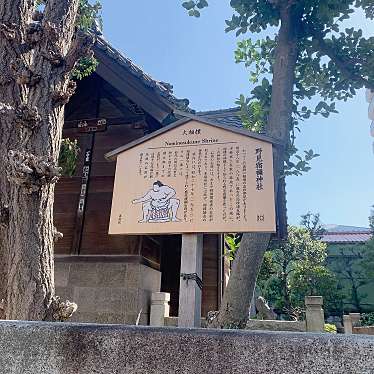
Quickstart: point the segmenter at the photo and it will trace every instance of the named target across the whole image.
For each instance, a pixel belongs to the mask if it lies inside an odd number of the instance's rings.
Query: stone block
[[[76,287],[89,287],[100,286],[98,274],[99,274],[102,264],[92,263],[87,263],[81,262],[79,263],[72,263],[70,267],[69,280],[69,285]]]
[[[127,264],[127,267],[125,279],[125,285],[126,289],[137,289],[141,288],[141,265],[139,264]]]
[[[324,332],[324,312],[322,308],[323,302],[323,298],[320,296],[306,296],[305,299],[306,312],[305,310],[306,318],[306,327],[308,332]]]
[[[126,287],[126,273],[127,265],[124,263],[102,263],[97,269],[98,284],[102,287]]]
[[[147,290],[139,290],[138,295],[138,304],[141,309],[142,307],[143,312],[150,314],[150,310],[151,302],[152,292]]]
[[[139,316],[139,313],[135,314],[127,314],[125,318],[125,322],[124,323],[128,325],[135,325],[137,320]],[[145,326],[149,325],[149,314],[141,312],[140,314],[139,323],[140,326]]]
[[[68,286],[70,269],[70,263],[55,262],[55,275],[54,273],[55,278],[55,286],[58,287],[65,288]]]
[[[370,374],[374,373],[374,339],[370,336],[354,335],[317,334],[222,330],[158,328],[111,325],[1,321],[0,326],[0,372],[5,374],[119,374],[175,374],[179,373],[200,374],[241,374],[245,373],[258,374],[268,373],[285,374],[345,374],[349,373]]]
[[[95,322],[97,323],[112,324],[126,324],[126,316],[125,314],[113,313],[98,313],[97,315],[96,313],[96,318]]]
[[[96,297],[96,290],[98,290],[94,287],[74,287],[73,296],[73,300],[76,304],[77,302],[78,308],[77,313],[91,313],[95,311],[96,311],[96,306],[97,302]]]
[[[124,314],[133,313],[139,313],[139,312],[141,308],[139,304],[138,294],[138,290],[130,289],[124,289],[122,290],[123,304],[123,310]]]
[[[254,330],[277,331],[281,331],[302,332],[306,332],[306,325],[305,321],[289,321],[267,320],[248,320],[246,328],[248,330]]]
[[[74,292],[72,287],[62,287],[56,286],[55,290],[56,296],[60,297],[63,301],[67,300],[75,302],[74,299]]]
[[[349,313],[350,318],[351,318],[353,328],[354,327],[359,327],[361,323],[360,321],[361,317],[361,314],[359,313]]]
[[[159,292],[161,288],[161,272],[143,265],[140,265],[141,277],[141,289],[148,290],[154,292]]]
[[[352,334],[353,332],[352,327],[353,329],[352,322],[350,315],[343,315],[343,319],[344,331],[345,334]]]
[[[170,301],[170,293],[156,292],[158,293],[152,293],[151,299],[150,318],[150,325],[153,326],[161,326],[159,327],[165,326],[165,318],[169,317],[170,311],[169,301]]]
[[[78,309],[76,313],[74,313],[72,317],[69,321],[70,322],[89,323],[96,323],[98,322],[97,319],[98,314],[94,312],[83,312],[79,310],[79,306]]]
[[[121,288],[99,287],[101,288],[96,288],[95,297],[96,302],[95,306],[96,307],[92,310],[98,313],[106,313],[123,314],[125,309],[124,302],[124,298],[123,296],[124,290]]]
[[[158,304],[162,305],[166,303],[170,302],[170,293],[164,292],[153,292],[151,298],[152,304]]]
[[[305,299],[305,305],[308,306],[318,306],[322,307],[323,303],[323,298],[320,296],[306,296]]]

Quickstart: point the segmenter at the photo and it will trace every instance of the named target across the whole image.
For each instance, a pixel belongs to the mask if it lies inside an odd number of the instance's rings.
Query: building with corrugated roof
[[[372,237],[371,229],[363,227],[359,227],[339,225],[325,225],[325,232],[321,240],[328,245],[328,256],[327,260],[328,266],[337,276],[341,290],[345,296],[343,303],[344,312],[365,312],[374,311],[374,280],[368,278],[362,268],[361,263],[368,249],[365,245]]]

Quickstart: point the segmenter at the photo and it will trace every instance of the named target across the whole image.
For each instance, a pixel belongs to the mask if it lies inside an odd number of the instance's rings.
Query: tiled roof
[[[189,99],[179,99],[173,95],[173,87],[171,84],[156,80],[146,73],[131,60],[125,56],[119,51],[112,46],[101,36],[97,36],[96,40],[95,47],[104,52],[111,58],[119,64],[131,74],[141,80],[143,84],[168,101],[171,105],[177,109],[189,112],[191,111],[188,107],[189,103]]]
[[[324,224],[324,229],[329,233],[356,233],[354,232],[361,233],[370,233],[372,229],[365,227],[348,226],[344,225],[329,224],[325,225]]]
[[[240,115],[240,107],[236,107],[232,108],[211,111],[197,112],[196,115],[203,117],[209,120],[212,120],[221,124],[241,128],[243,128],[243,124]]]
[[[325,225],[326,233],[322,237],[322,241],[329,243],[363,243],[369,240],[372,236],[371,229],[363,227],[348,226],[340,225]]]
[[[371,233],[328,233],[323,235],[321,240],[326,243],[330,243],[330,244],[334,243],[338,244],[339,243],[363,243],[368,241],[372,237]]]

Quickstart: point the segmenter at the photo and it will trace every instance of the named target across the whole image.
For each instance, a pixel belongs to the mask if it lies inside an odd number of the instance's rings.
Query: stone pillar
[[[350,315],[345,315],[343,316],[344,332],[346,334],[351,334],[353,333],[353,329],[351,317]]]
[[[170,309],[169,305],[170,297],[170,293],[157,292],[152,294],[151,300],[150,319],[150,325],[160,327],[165,326],[165,317],[169,317],[169,313]]]
[[[360,320],[361,316],[360,313],[349,313],[349,315],[351,319],[352,327],[359,327],[361,323],[360,324]]]
[[[323,305],[323,298],[320,296],[305,296],[306,316],[306,320],[307,332],[324,332],[324,312],[322,307]]]

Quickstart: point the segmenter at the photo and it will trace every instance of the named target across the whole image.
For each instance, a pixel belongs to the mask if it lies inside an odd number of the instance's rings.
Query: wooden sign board
[[[195,120],[191,120],[178,126],[171,125],[168,131],[162,130],[159,134],[118,152],[109,234],[156,234],[179,233],[276,232],[275,215],[272,144],[234,131]]]
[[[106,119],[86,119],[88,120],[83,120],[79,121],[77,126],[80,133],[89,133],[100,132],[105,131],[107,127],[107,123]]]

